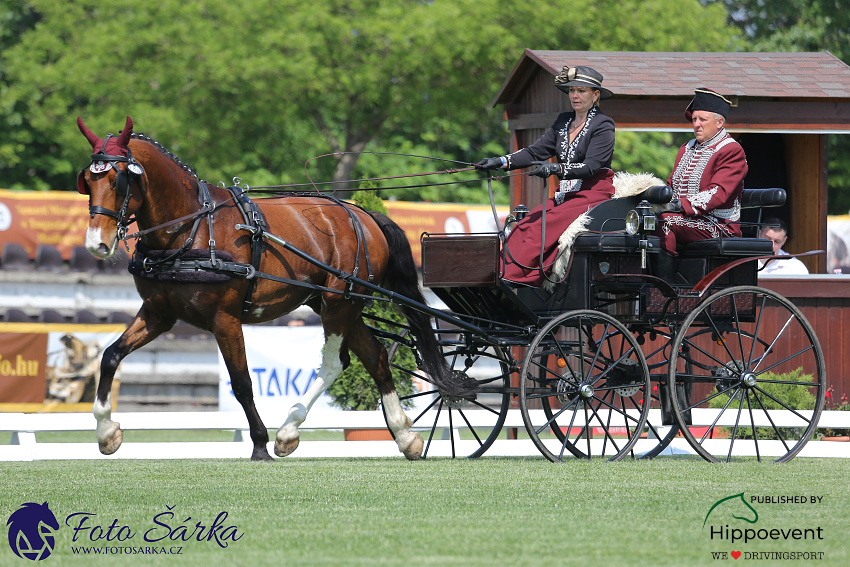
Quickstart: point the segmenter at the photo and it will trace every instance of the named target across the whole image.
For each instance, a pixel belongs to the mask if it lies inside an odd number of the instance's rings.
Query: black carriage
[[[625,457],[650,458],[663,453],[696,453],[710,461],[752,458],[782,462],[795,457],[814,433],[825,401],[825,360],[815,332],[800,310],[787,299],[758,285],[758,258],[772,256],[771,241],[757,238],[722,238],[691,243],[681,253],[677,273],[664,279],[648,274],[653,255],[660,253],[658,238],[651,233],[651,204],[670,201],[670,189],[657,186],[637,196],[610,200],[591,209],[592,224],[575,239],[566,278],[548,289],[513,285],[500,278],[503,234],[426,234],[422,236],[423,281],[449,308],[438,315],[437,332],[452,370],[475,379],[480,386],[476,400],[454,399],[437,391],[413,396],[428,396],[429,405],[414,418],[414,425],[426,431],[424,455],[481,457],[498,439],[528,436],[546,458],[556,462],[571,456],[615,461]],[[781,188],[744,191],[742,208],[759,208],[784,204],[785,193]],[[394,338],[390,353],[393,372],[411,372],[393,361],[416,345],[401,336]],[[511,408],[519,408],[526,431],[504,424]]]

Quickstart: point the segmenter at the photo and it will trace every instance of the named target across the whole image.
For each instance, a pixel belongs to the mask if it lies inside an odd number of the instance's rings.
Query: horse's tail
[[[473,399],[478,385],[474,379],[467,378],[465,374],[454,374],[446,362],[440,345],[431,326],[431,317],[416,309],[402,304],[402,311],[406,317],[420,354],[424,368],[433,383],[445,394],[450,396]],[[385,215],[374,212],[370,212],[383,233],[388,244],[389,252],[388,263],[383,283],[384,287],[419,303],[427,304],[418,283],[417,270],[409,243],[403,229]]]

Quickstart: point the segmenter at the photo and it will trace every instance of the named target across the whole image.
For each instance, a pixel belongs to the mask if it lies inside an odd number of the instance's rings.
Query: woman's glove
[[[560,164],[556,163],[551,163],[547,162],[542,164],[536,169],[530,172],[530,175],[537,176],[545,179],[552,175],[561,175],[561,168]]]
[[[502,157],[492,157],[483,159],[474,165],[478,169],[482,169],[489,170],[496,169],[502,166]]]

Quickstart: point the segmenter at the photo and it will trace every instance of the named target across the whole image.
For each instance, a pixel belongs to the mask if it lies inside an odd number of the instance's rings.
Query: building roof
[[[551,51],[526,49],[502,86],[494,101],[495,105],[515,102],[527,86],[534,69],[544,68],[554,76],[565,66],[587,65],[602,73],[604,86],[613,91],[617,97],[688,97],[696,87],[710,88],[727,95],[758,98],[831,99],[837,98],[850,99],[850,67],[829,52],[786,53],[744,52],[619,52]]]

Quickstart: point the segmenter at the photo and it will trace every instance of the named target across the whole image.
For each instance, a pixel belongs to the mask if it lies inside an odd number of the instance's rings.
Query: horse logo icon
[[[55,546],[54,532],[59,529],[59,524],[49,507],[47,502],[40,504],[30,502],[24,504],[17,510],[11,514],[7,522],[9,544],[13,552],[19,557],[35,561],[39,561],[49,557]]]
[[[708,518],[717,507],[729,503],[723,507],[724,512],[728,512],[734,518],[738,520],[742,520],[752,524],[758,522],[758,513],[744,498],[744,492],[726,497],[718,501],[711,507],[704,520],[703,529],[707,522]]]

